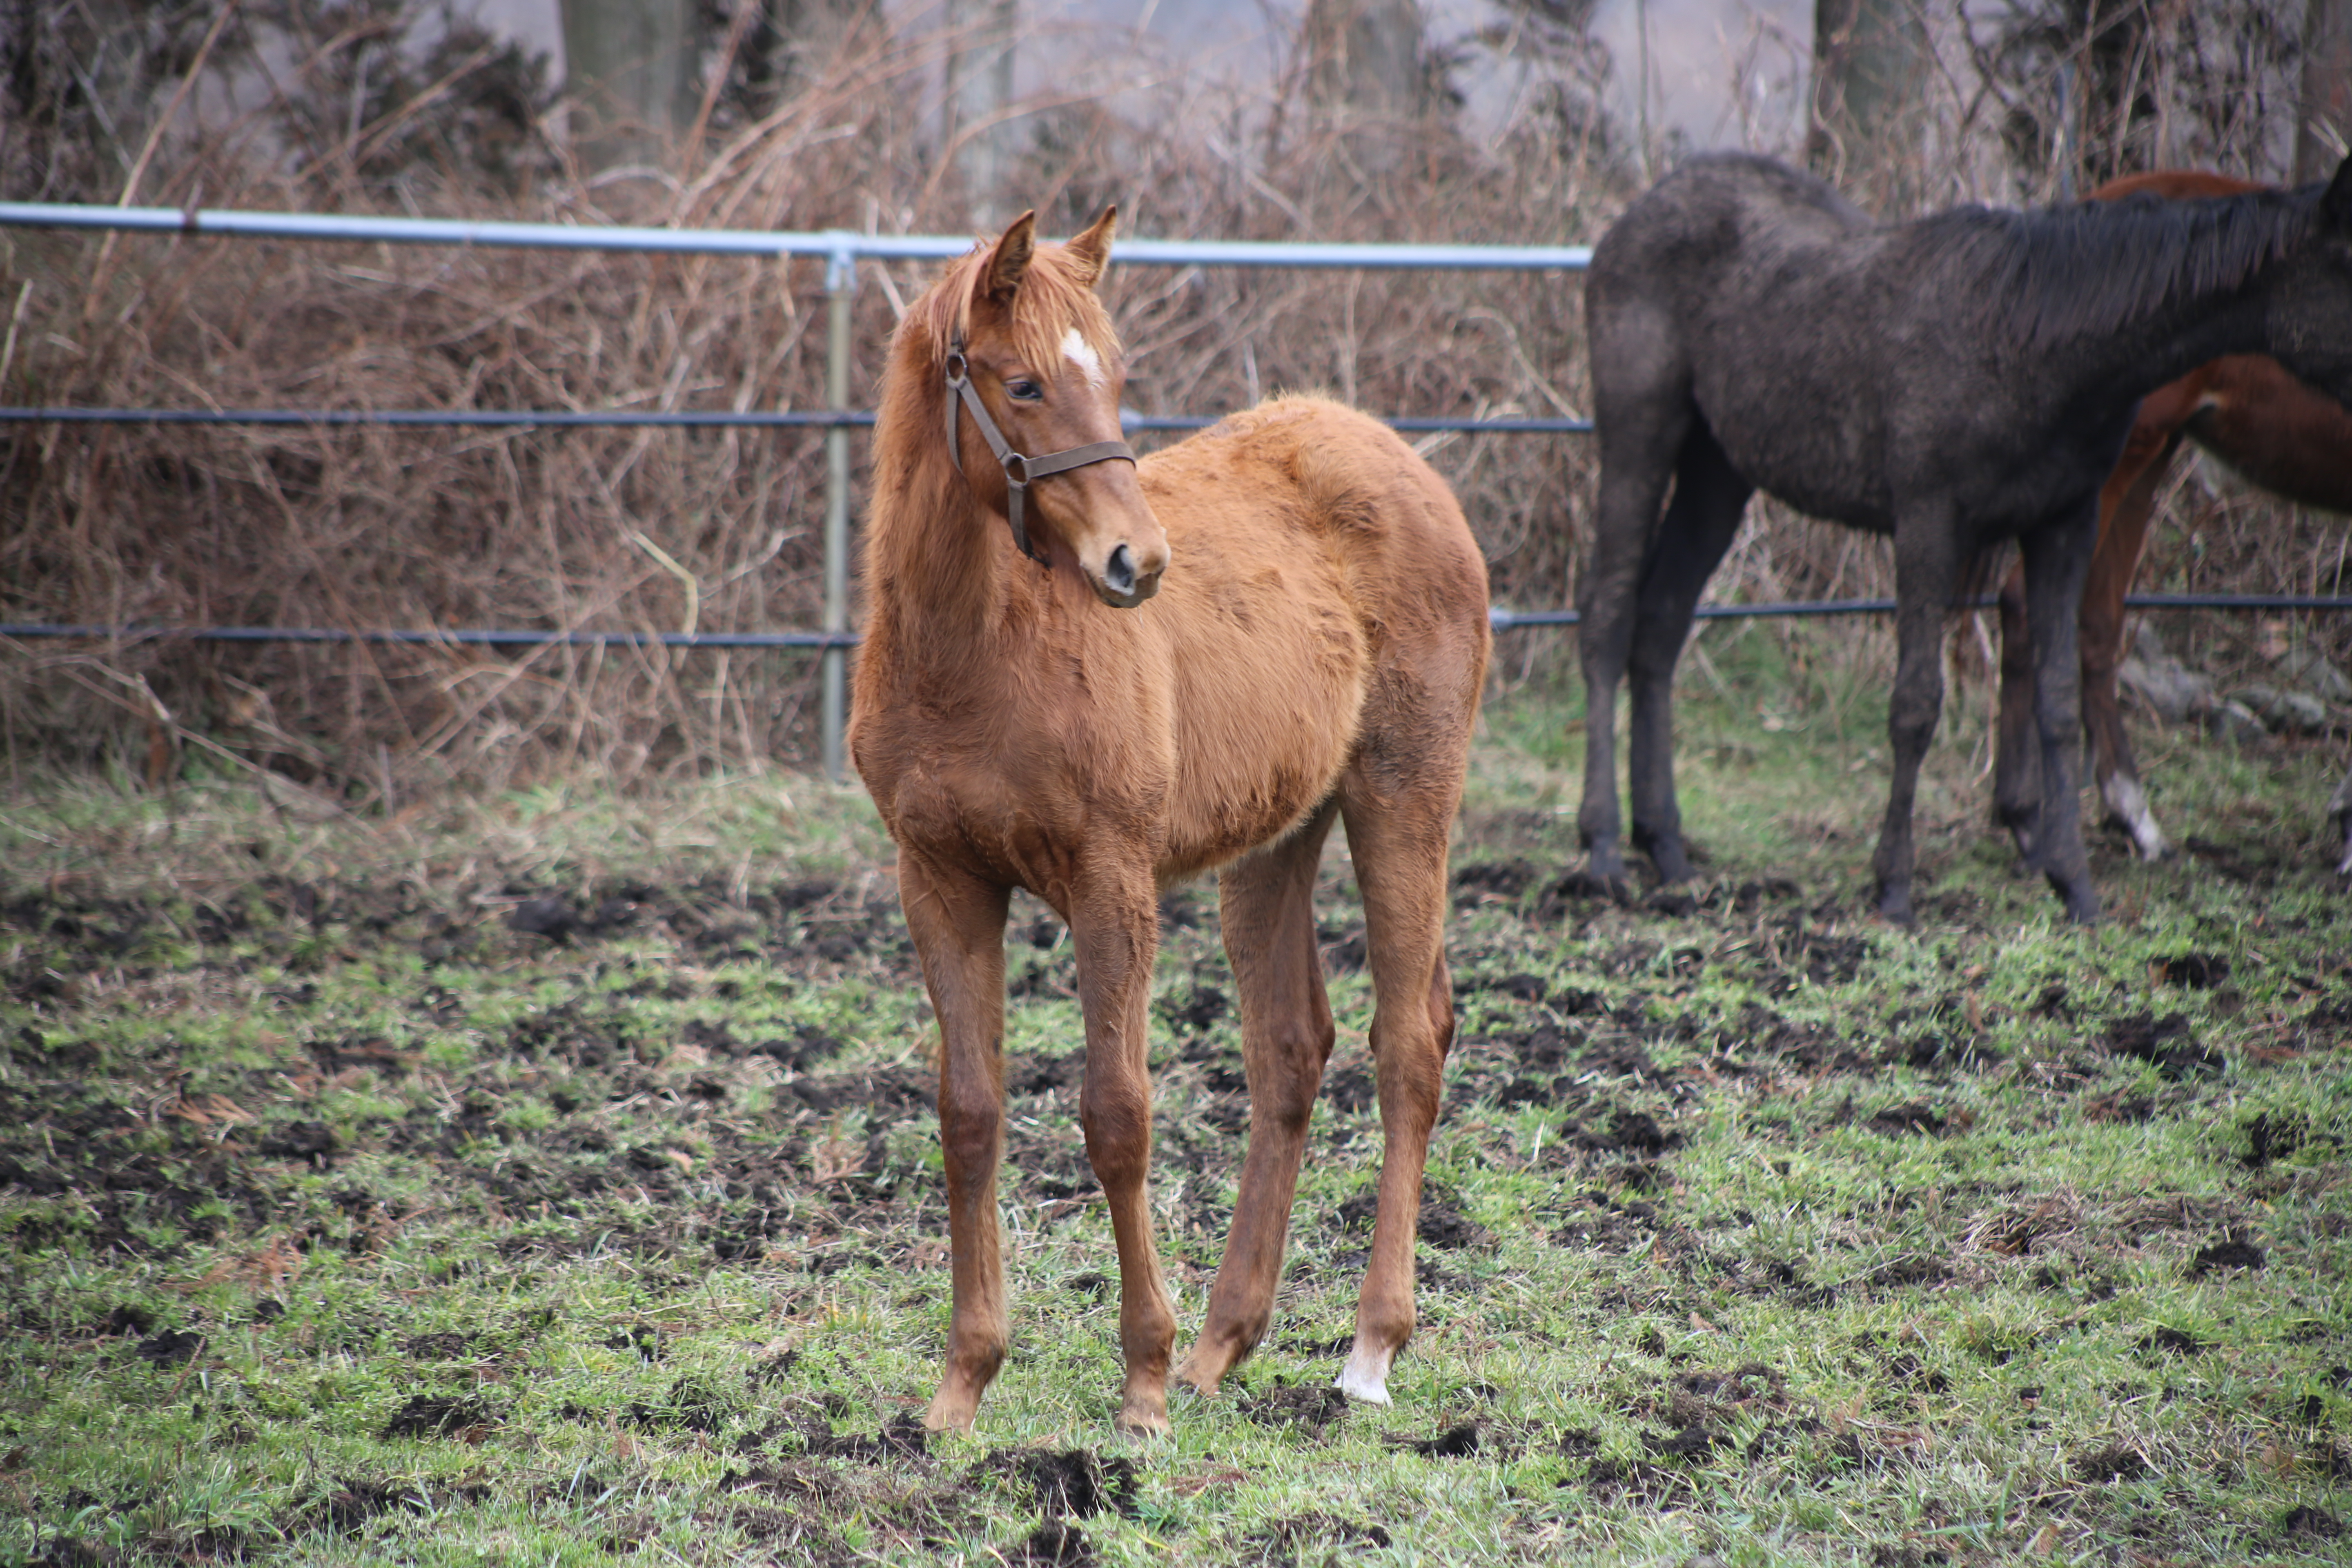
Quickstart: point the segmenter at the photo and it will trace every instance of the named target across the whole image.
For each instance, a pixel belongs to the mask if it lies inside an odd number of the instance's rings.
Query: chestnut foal
[[[1175,1321],[1153,1240],[1146,1183],[1151,1132],[1147,1042],[1160,889],[1220,867],[1223,937],[1237,981],[1252,1122],[1230,1233],[1200,1337],[1177,1375],[1205,1394],[1252,1349],[1268,1323],[1313,1100],[1334,1038],[1310,905],[1319,853],[1334,817],[1344,820],[1365,912],[1376,1008],[1370,1033],[1385,1137],[1374,1239],[1341,1389],[1384,1404],[1388,1367],[1413,1327],[1413,1251],[1420,1189],[1454,1019],[1442,943],[1447,853],[1489,642],[1484,563],[1449,489],[1392,431],[1320,398],[1278,398],[1139,462],[1118,438],[1123,354],[1095,289],[1109,258],[1114,212],[1064,246],[1038,246],[1031,214],[955,265],[908,310],[893,340],[877,429],[865,563],[870,609],[857,668],[850,748],[898,849],[899,894],[941,1030],[940,1107],[952,1252],[953,1308],[942,1379],[926,1418],[930,1429],[968,1429],[1008,1342],[995,1179],[1002,1148],[1003,931],[1012,889],[1025,888],[1067,921],[1076,953],[1087,1055],[1078,1117],[1117,1237],[1126,1373],[1119,1426],[1162,1432]]]

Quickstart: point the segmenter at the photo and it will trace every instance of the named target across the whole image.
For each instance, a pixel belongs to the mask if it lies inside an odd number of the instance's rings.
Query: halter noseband
[[[1049,558],[1032,545],[1024,523],[1024,492],[1034,479],[1116,458],[1135,462],[1133,448],[1124,440],[1097,442],[1032,458],[1012,449],[971,382],[964,334],[959,328],[952,336],[945,367],[946,384],[951,395],[946,402],[946,436],[951,459],[961,473],[958,423],[960,405],[969,408],[977,426],[1004,472],[1008,489],[1008,520],[1014,542],[1023,554],[1041,565],[1049,565]]]

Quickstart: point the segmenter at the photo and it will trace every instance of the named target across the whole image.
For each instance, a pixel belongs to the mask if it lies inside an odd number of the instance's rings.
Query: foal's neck
[[[1002,633],[1008,595],[1017,593],[1013,573],[1037,570],[1008,549],[1007,524],[983,509],[951,458],[945,433],[944,377],[940,368],[903,363],[895,367],[888,410],[877,425],[867,547],[867,591],[874,618],[888,620],[898,657],[931,665],[974,658]]]
[[[2215,359],[2231,354],[2273,353],[2272,297],[2280,284],[2299,263],[2300,246],[2259,263],[2239,279],[2182,287],[2159,305],[2110,331],[2082,340],[2087,379],[2137,399]],[[2220,199],[2276,207],[2296,204],[2297,193],[2263,191]]]

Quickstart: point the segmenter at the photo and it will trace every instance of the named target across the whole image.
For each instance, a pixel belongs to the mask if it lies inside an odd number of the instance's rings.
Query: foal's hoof
[[[1370,1349],[1360,1341],[1335,1382],[1335,1386],[1349,1398],[1370,1405],[1388,1406],[1392,1403],[1386,1387],[1386,1377],[1393,1354]]]
[[[2095,892],[2081,890],[2070,893],[2061,889],[2070,922],[2079,926],[2095,925],[2101,918],[2102,910],[2100,900]]]
[[[1649,853],[1663,882],[1670,885],[1690,880],[1696,875],[1683,841],[1676,838],[1658,840],[1649,847]]]
[[[1197,1345],[1171,1375],[1172,1384],[1204,1398],[1213,1398],[1219,1393],[1223,1377],[1237,1358],[1221,1358],[1209,1353],[1205,1345]]]
[[[1116,1429],[1122,1435],[1136,1437],[1163,1437],[1171,1433],[1171,1425],[1163,1399],[1156,1403],[1130,1398],[1124,1405],[1115,1423]]]

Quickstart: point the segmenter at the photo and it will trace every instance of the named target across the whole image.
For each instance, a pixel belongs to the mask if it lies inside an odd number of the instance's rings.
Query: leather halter
[[[1024,521],[1024,492],[1034,479],[1113,458],[1136,462],[1136,454],[1125,440],[1097,442],[1034,458],[1013,450],[971,382],[964,334],[959,328],[952,336],[945,366],[946,385],[952,395],[946,401],[946,436],[951,459],[961,473],[958,422],[960,406],[969,408],[976,426],[1004,471],[1008,490],[1007,516],[1014,542],[1024,555],[1041,565],[1049,565],[1049,558],[1032,545]]]

